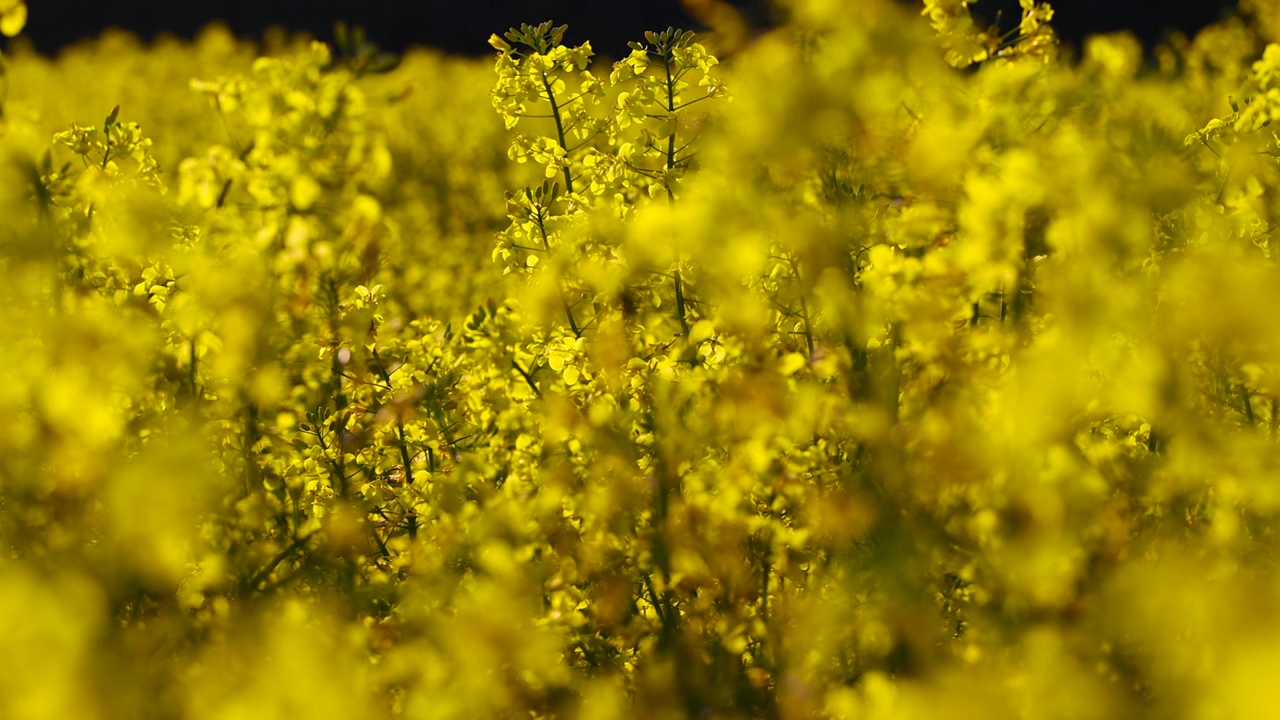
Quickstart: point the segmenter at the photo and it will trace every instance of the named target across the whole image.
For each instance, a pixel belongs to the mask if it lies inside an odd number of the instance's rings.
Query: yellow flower
[[[13,37],[20,33],[26,23],[28,11],[25,2],[21,0],[0,0],[0,33],[8,37]]]

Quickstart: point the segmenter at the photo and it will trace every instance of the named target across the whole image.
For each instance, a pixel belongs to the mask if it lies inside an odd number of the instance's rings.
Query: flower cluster
[[[291,713],[315,717],[932,717],[940,707],[980,707],[989,716],[1276,715],[1267,673],[1280,633],[1277,557],[1280,388],[1275,247],[1280,59],[1266,8],[1157,47],[1149,63],[1131,35],[1090,37],[1077,61],[1056,54],[1049,5],[1025,0],[1016,29],[983,29],[963,2],[925,0],[923,16],[889,1],[793,0],[777,26],[721,64],[695,34],[674,28],[644,34],[609,66],[549,21],[491,37],[495,62],[380,52],[359,29],[338,28],[335,45],[281,36],[256,49],[214,26],[191,44],[108,35],[48,61],[18,47],[6,61],[0,171],[0,505],[0,717],[201,717]],[[19,30],[25,6],[0,0],[0,31]]]

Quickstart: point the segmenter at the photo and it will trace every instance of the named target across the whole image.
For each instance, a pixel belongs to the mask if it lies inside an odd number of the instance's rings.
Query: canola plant
[[[1279,661],[1280,275],[1272,243],[1280,182],[1280,19],[1267,3],[1244,1],[1241,16],[1145,52],[1130,34],[1090,37],[1076,58],[1058,45],[1048,4],[1026,0],[1018,26],[982,28],[962,0],[924,0],[923,13],[886,0],[788,0],[776,27],[718,63],[727,34],[641,31],[629,48],[595,48],[550,21],[493,34],[494,59],[478,62],[416,49],[396,59],[345,27],[333,45],[276,35],[256,47],[213,25],[192,42],[110,34],[46,60],[11,40],[0,80],[0,718],[933,718],[1226,718],[1280,714],[1271,661]],[[22,0],[0,0],[0,33],[18,37],[28,17]]]

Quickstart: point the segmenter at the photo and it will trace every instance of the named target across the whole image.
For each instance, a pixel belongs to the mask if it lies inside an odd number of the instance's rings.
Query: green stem
[[[545,209],[539,206],[537,214],[533,217],[539,230],[541,242],[546,253],[550,258],[551,254],[548,236],[545,227]],[[560,295],[561,302],[569,324],[571,329],[575,336],[580,338],[582,335],[582,331],[577,324],[573,314],[572,309],[564,292],[562,284]]]
[[[247,591],[256,591],[258,587],[274,570],[277,566],[291,555],[304,547],[314,532],[295,539],[285,548],[274,556],[268,564],[255,573],[243,586]]]
[[[327,278],[327,289],[329,312],[328,320],[332,343],[330,368],[331,372],[331,390],[335,416],[334,431],[335,441],[334,456],[335,477],[337,484],[335,488],[339,497],[346,497],[345,451],[342,446],[342,438],[348,419],[346,411],[348,402],[343,392],[343,379],[342,364],[339,357],[341,344],[339,339],[340,319],[338,315],[339,301],[339,293],[336,279],[331,276]]]
[[[680,270],[677,268],[674,274],[674,283],[676,302],[677,315],[682,331],[684,337],[688,338],[690,334],[690,327],[687,320],[686,307],[686,302],[684,297],[682,280]]]
[[[216,208],[223,208],[232,185],[232,178],[227,178],[223,185],[216,201]]]
[[[766,539],[764,550],[762,554],[761,604],[761,620],[767,626],[769,619],[769,595],[770,575],[772,571],[772,545],[770,539]]]
[[[792,269],[800,295],[801,311],[801,316],[804,326],[804,334],[806,341],[809,361],[813,362],[815,351],[815,345],[807,302],[806,293],[802,281],[800,268],[794,256],[789,254],[788,262]]]
[[[674,203],[674,195],[669,176],[675,165],[675,151],[676,133],[673,125],[672,131],[668,138],[665,167],[667,178],[664,182],[670,203]],[[674,81],[671,74],[670,65],[670,58],[664,55],[664,68],[666,79],[668,117],[674,125],[675,119],[674,88]]]
[[[568,147],[560,108],[557,102],[550,82],[546,73],[542,73],[542,80],[547,98],[551,106],[553,118],[556,126],[559,145],[565,152],[567,161]],[[563,172],[567,192],[573,193],[573,182],[569,167],[566,161]]]
[[[405,482],[408,487],[413,487],[414,481],[411,458],[402,415],[396,411],[397,443],[404,473]],[[378,374],[387,387],[391,388],[391,377],[375,348],[372,354]],[[417,517],[415,512],[409,511],[406,518],[406,527],[411,540],[416,538],[417,524]]]
[[[1280,430],[1280,418],[1277,417],[1277,413],[1280,408],[1280,401],[1275,397],[1271,397],[1269,405],[1270,412],[1269,423],[1269,433],[1272,440],[1276,440],[1278,428]]]
[[[261,489],[261,473],[255,457],[253,448],[257,443],[261,436],[258,425],[258,409],[256,403],[249,402],[244,405],[243,433],[241,441],[242,459],[244,466],[244,493],[246,498],[256,489]]]
[[[530,374],[515,360],[513,358],[512,363],[514,368],[521,376],[529,387],[534,391],[536,396],[540,398],[542,397],[541,391],[533,381]]]
[[[678,266],[674,274],[674,283],[677,315],[684,337],[689,338],[690,328],[688,322],[681,273]],[[675,203],[674,191],[671,186],[670,174],[675,166],[676,144],[676,134],[674,126],[668,140],[666,153],[664,183],[670,205]],[[674,100],[674,81],[671,74],[669,54],[664,54],[664,69],[666,77],[667,99],[667,110],[674,123],[674,115],[676,110]]]
[[[194,335],[189,344],[189,367],[188,378],[193,401],[198,403],[200,398],[200,392],[198,384],[197,365],[198,361],[196,340]]]

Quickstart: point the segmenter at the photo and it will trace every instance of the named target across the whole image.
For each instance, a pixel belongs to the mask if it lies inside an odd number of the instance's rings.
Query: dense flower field
[[[980,28],[960,0],[925,0],[923,12],[884,0],[789,0],[782,25],[747,44],[729,23],[704,39],[678,30],[639,32],[631,48],[596,48],[551,22],[494,34],[495,59],[476,62],[420,51],[390,58],[353,29],[332,45],[279,36],[256,48],[213,26],[192,43],[111,34],[46,60],[9,41],[0,86],[0,717],[11,718],[667,718],[1219,718],[1280,715],[1272,674],[1280,657],[1280,311],[1280,275],[1273,240],[1280,175],[1280,12],[1246,0],[1244,16],[1157,48],[1149,59],[1129,35],[1094,37],[1072,58],[1056,44],[1049,5],[1027,0],[1018,26]],[[0,33],[19,36],[27,16],[21,0],[0,0]]]

